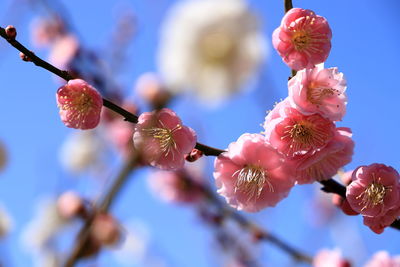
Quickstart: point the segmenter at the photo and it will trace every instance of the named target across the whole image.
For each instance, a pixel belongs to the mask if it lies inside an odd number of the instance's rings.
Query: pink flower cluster
[[[353,154],[354,143],[351,138],[351,130],[343,127],[339,128],[335,127],[335,121],[341,120],[345,112],[346,96],[344,92],[346,88],[346,82],[342,73],[338,73],[337,68],[325,69],[318,67],[311,69],[305,69],[300,71],[288,82],[289,96],[277,105],[266,117],[264,124],[266,138],[272,146],[287,157],[288,164],[292,165],[295,172],[295,179],[298,184],[303,184],[330,179],[342,167],[350,162]]]
[[[281,153],[288,157],[294,166],[296,183],[302,184],[329,179],[342,167],[351,161],[354,144],[351,138],[351,131],[347,128],[335,128],[334,122],[342,120],[346,110],[347,98],[345,94],[346,82],[342,73],[338,72],[337,68],[324,69],[322,64],[328,57],[331,47],[331,30],[325,18],[317,15],[312,11],[299,8],[293,8],[286,13],[281,22],[280,26],[273,32],[273,45],[286,64],[298,73],[288,81],[289,97],[277,105],[266,118],[264,125],[266,137],[269,143]],[[385,227],[389,226],[400,214],[399,174],[393,168],[380,164],[373,164],[369,166],[362,166],[353,172],[352,181],[347,189],[347,198],[343,199],[338,196],[334,199],[335,204],[341,208],[348,215],[362,214],[364,218],[364,224],[370,227],[375,233],[382,233]]]
[[[368,166],[360,166],[352,173],[352,181],[347,188],[346,194],[346,198],[349,204],[354,211],[363,215],[365,225],[370,227],[371,230],[378,234],[382,233],[387,226],[391,225],[400,214],[400,177],[398,172],[391,167],[381,164],[372,164]]]
[[[283,19],[280,27],[274,32],[273,41],[275,46],[285,62],[292,68],[300,71],[288,81],[289,96],[277,105],[267,116],[264,123],[265,137],[254,134],[244,134],[235,142],[230,145],[227,152],[222,154],[216,159],[214,175],[220,194],[224,196],[229,204],[238,209],[254,212],[268,206],[273,206],[287,195],[294,184],[303,184],[330,179],[341,168],[351,161],[353,153],[354,143],[351,138],[352,134],[349,128],[337,128],[334,122],[342,120],[346,110],[347,98],[345,94],[346,82],[343,73],[338,72],[337,68],[324,69],[320,63],[324,62],[329,54],[331,33],[329,26],[324,18],[316,15],[311,11],[295,8],[287,13]]]

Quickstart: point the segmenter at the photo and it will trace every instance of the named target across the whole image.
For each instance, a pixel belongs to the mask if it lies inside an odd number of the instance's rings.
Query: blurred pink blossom
[[[151,165],[158,168],[166,170],[170,170],[182,168],[184,165],[186,154],[190,153],[196,144],[197,138],[196,133],[189,127],[182,125],[182,122],[175,112],[166,108],[164,108],[158,111],[146,112],[141,114],[138,122],[135,127],[133,138],[135,148],[142,151],[145,160]]]
[[[349,261],[344,259],[340,251],[336,249],[335,250],[331,250],[323,249],[324,250],[320,250],[314,258],[312,267],[350,267],[351,265]]]
[[[45,47],[50,45],[54,40],[58,38],[65,33],[63,22],[57,17],[51,17],[45,18],[41,17],[34,20],[31,25],[31,40],[34,45],[38,47]]]
[[[106,130],[107,136],[110,141],[121,154],[125,157],[129,156],[133,149],[132,135],[134,130],[131,123],[121,120],[113,120],[108,122],[106,126]]]
[[[302,113],[306,115],[317,113],[333,121],[340,121],[344,116],[346,111],[347,97],[345,93],[347,83],[344,77],[343,73],[338,72],[338,68],[323,69],[321,65],[312,69],[305,69],[299,72],[292,78],[288,81],[289,93],[289,98],[292,106],[298,109]]]
[[[67,84],[59,88],[56,95],[57,99],[57,103],[60,110],[61,121],[68,127],[85,130],[95,128],[98,124],[100,120],[100,117],[103,101],[101,96],[97,90],[85,81],[80,79],[69,80]]]
[[[371,217],[382,216],[386,215],[389,209],[400,208],[399,201],[400,197],[399,192],[399,181],[400,177],[397,171],[391,167],[381,164],[370,164],[372,165],[358,167],[353,173],[351,182],[346,191],[346,196],[349,203],[354,210],[365,216]]]
[[[94,240],[100,244],[105,245],[112,246],[117,244],[121,240],[122,236],[122,229],[120,225],[114,217],[109,214],[102,213],[96,215],[93,221],[90,231],[91,236]]]
[[[281,25],[273,33],[272,39],[273,45],[286,64],[291,68],[295,70],[300,70],[304,68],[311,68],[320,63],[324,62],[328,57],[331,47],[331,41],[332,33],[327,20],[323,17],[317,15],[312,11],[299,8],[293,8],[286,13],[281,22]]]
[[[371,260],[367,262],[365,266],[363,267],[400,267],[400,255],[397,255],[393,257],[390,257],[389,253],[386,251],[381,251],[377,252],[373,255]]]
[[[151,174],[148,180],[149,187],[156,196],[168,202],[183,203],[192,203],[196,202],[204,197],[204,193],[201,187],[203,186],[203,182],[200,175],[194,175],[186,170],[180,170],[178,171],[156,171]]]
[[[294,158],[293,163],[296,167],[296,180],[298,184],[305,184],[317,181],[327,180],[334,176],[340,168],[351,162],[354,147],[354,143],[351,137],[351,130],[348,128],[341,127],[336,130],[335,137],[323,148],[313,153],[308,153]]]
[[[80,46],[77,38],[70,34],[68,35],[64,35],[56,39],[54,43],[52,44],[48,60],[51,64],[61,69],[69,69],[70,62],[72,61],[78,52]]]
[[[268,206],[274,206],[281,200],[287,196],[294,183],[292,172],[286,165],[284,156],[271,146],[262,135],[245,133],[237,141],[230,144],[227,152],[222,153],[214,162],[215,170],[213,174],[215,179],[219,194],[223,196],[232,207],[249,212],[256,212]]]

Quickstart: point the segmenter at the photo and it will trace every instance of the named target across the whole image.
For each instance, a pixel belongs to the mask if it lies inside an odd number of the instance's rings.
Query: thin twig
[[[196,183],[196,184],[204,193],[207,197],[207,199],[216,205],[220,209],[220,213],[225,215],[238,223],[242,227],[250,231],[261,241],[265,241],[270,243],[276,246],[287,253],[296,260],[311,264],[312,264],[312,257],[311,257],[300,251],[291,246],[276,236],[254,223],[238,212],[232,209],[227,207],[226,204],[221,202],[219,198],[207,187]]]

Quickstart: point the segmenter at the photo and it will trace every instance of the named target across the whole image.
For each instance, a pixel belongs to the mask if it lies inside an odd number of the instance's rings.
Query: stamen
[[[280,138],[283,140],[288,138],[290,143],[289,148],[287,152],[287,156],[293,153],[309,148],[309,146],[319,146],[323,145],[327,137],[321,130],[316,127],[310,122],[306,120],[302,120],[293,125],[287,125],[285,128],[284,135]]]
[[[272,184],[268,181],[266,172],[263,167],[252,165],[246,165],[245,167],[235,172],[233,175],[234,176],[238,173],[237,181],[235,187],[235,192],[239,191],[243,193],[248,196],[248,201],[252,199],[257,200],[261,194],[261,193],[264,188],[265,183],[267,183],[269,188],[271,192],[273,192],[273,188]]]
[[[158,140],[160,147],[161,151],[166,154],[164,155],[166,156],[170,153],[171,153],[172,149],[177,149],[177,146],[175,141],[173,138],[173,133],[177,130],[181,129],[183,127],[182,126],[178,124],[177,126],[172,129],[167,128],[160,120],[159,122],[162,127],[155,127],[143,129],[143,131],[147,133],[147,135],[154,138]]]
[[[298,32],[294,35],[292,40],[296,50],[298,51],[302,51],[306,49],[309,45],[310,41],[310,38],[309,33],[308,35],[306,31],[302,31]]]
[[[386,192],[391,190],[391,186],[385,186],[380,183],[381,178],[375,179],[375,173],[373,173],[373,182],[366,188],[367,189],[355,198],[358,199],[362,198],[361,201],[360,205],[363,205],[361,211],[363,211],[366,209],[371,208],[375,206],[380,205],[384,203],[384,198],[386,194]]]
[[[336,94],[340,95],[340,93],[338,90],[331,88],[317,87],[311,84],[307,91],[307,100],[313,104],[317,105],[321,105],[323,100],[327,97],[330,97]]]
[[[81,119],[87,115],[91,110],[93,105],[93,100],[91,96],[86,93],[87,89],[88,88],[84,88],[82,93],[77,94],[69,96],[63,96],[64,101],[62,105],[58,105],[62,110],[71,111],[72,111],[70,120],[77,120],[78,122],[78,127],[79,127],[85,122],[81,120]]]

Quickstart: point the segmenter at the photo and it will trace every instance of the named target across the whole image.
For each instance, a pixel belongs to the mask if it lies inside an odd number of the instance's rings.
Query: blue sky
[[[325,66],[330,67],[337,66],[347,77],[349,102],[346,117],[338,125],[351,127],[356,145],[353,161],[346,169],[376,162],[390,165],[400,170],[398,155],[400,144],[398,136],[400,129],[398,105],[400,94],[397,81],[400,43],[398,10],[400,5],[396,0],[380,1],[353,1],[339,0],[332,2],[312,0],[294,1],[294,7],[309,8],[328,19],[333,32],[332,49]],[[22,248],[20,239],[21,231],[29,219],[33,216],[35,203],[39,197],[78,187],[85,194],[90,194],[90,182],[85,182],[85,176],[74,180],[61,168],[58,159],[59,148],[70,131],[60,121],[55,101],[55,92],[58,86],[51,75],[45,71],[20,60],[17,51],[8,47],[3,40],[0,44],[0,140],[6,144],[10,159],[6,170],[0,174],[0,199],[14,218],[14,229],[0,248],[5,250],[13,266],[31,266],[31,256]],[[121,221],[137,220],[146,224],[150,232],[154,253],[167,260],[169,266],[217,266],[212,250],[212,231],[199,222],[194,211],[189,208],[162,203],[148,192],[146,181],[147,169],[134,174],[112,210]],[[273,209],[268,209],[250,217],[297,247],[311,254],[323,247],[341,247],[346,255],[360,266],[373,252],[384,249],[394,254],[400,254],[397,238],[398,231],[387,229],[383,235],[376,235],[362,225],[361,217],[349,217],[339,216],[326,227],[310,226],[308,218],[315,215],[310,204],[310,197],[316,189],[312,186],[301,186],[294,189],[288,198]],[[251,91],[238,94],[219,108],[209,109],[189,96],[183,96],[173,102],[171,107],[179,113],[184,121],[198,132],[200,141],[219,148],[224,148],[244,132],[259,132],[267,110],[271,109],[274,102],[287,96],[287,78],[290,72],[275,51],[271,50],[262,71],[262,77]],[[92,49],[104,49],[107,45],[111,30],[116,20],[116,6],[128,6],[137,14],[139,31],[135,40],[128,50],[129,62],[120,78],[126,92],[131,91],[135,80],[141,73],[157,70],[155,53],[158,46],[159,28],[166,11],[174,2],[165,0],[135,0],[122,2],[98,1],[63,1],[73,24],[85,46]],[[0,4],[0,20],[3,27],[11,23],[17,27],[19,40],[32,48],[29,39],[29,23],[38,11],[22,7],[18,13],[9,13],[10,0],[2,0]],[[274,29],[279,25],[283,12],[283,1],[260,1],[252,0],[248,3],[260,16],[263,31],[268,41]],[[262,262],[265,266],[290,266],[290,259],[268,244],[262,244]],[[99,266],[116,266],[109,251],[100,257]],[[207,177],[212,184],[211,169],[207,169]],[[113,164],[111,173],[117,172],[117,164]],[[46,57],[47,51],[38,51],[39,55]]]

